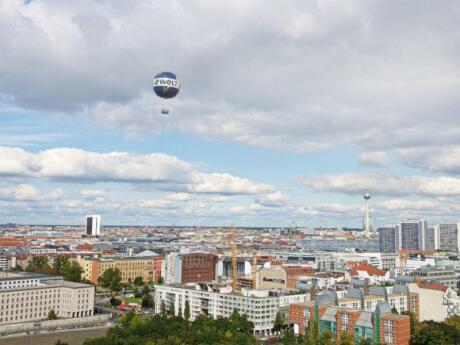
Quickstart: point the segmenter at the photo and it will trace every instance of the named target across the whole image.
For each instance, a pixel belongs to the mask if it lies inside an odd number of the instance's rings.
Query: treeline
[[[64,255],[56,256],[52,264],[50,264],[48,257],[44,255],[40,255],[38,256],[33,256],[29,261],[25,269],[25,271],[41,273],[48,274],[60,275],[66,280],[74,282],[81,282],[81,275],[83,272],[83,270],[77,261],[70,261],[69,257]]]
[[[236,311],[228,318],[219,318],[215,319],[205,316],[200,316],[191,322],[180,316],[173,316],[159,315],[144,317],[140,317],[132,313],[128,313],[119,318],[119,323],[116,327],[109,329],[106,336],[84,340],[83,345],[253,345],[260,344],[253,335],[253,323],[247,320],[247,317],[241,315]]]

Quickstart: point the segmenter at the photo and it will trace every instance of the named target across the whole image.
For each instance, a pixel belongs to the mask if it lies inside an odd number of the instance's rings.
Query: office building
[[[94,305],[94,298],[95,288],[91,285],[64,281],[62,277],[58,276],[52,276],[28,272],[0,272],[0,325],[46,320],[50,311],[53,310],[59,318],[79,318],[93,315]]]
[[[83,270],[82,277],[98,285],[98,279],[108,268],[117,268],[121,273],[121,283],[132,283],[136,277],[142,277],[144,282],[152,281],[154,282],[158,281],[161,276],[163,257],[159,256],[154,256],[152,257],[115,257],[89,258],[81,259],[80,264]]]
[[[456,222],[443,222],[438,225],[439,243],[439,249],[447,251],[451,251],[458,252],[460,251],[460,224]]]
[[[216,272],[218,268],[218,256],[210,253],[169,253],[165,258],[165,284],[181,284],[197,282],[210,282],[216,279],[217,275]]]
[[[413,221],[409,220],[400,223],[400,229],[399,240],[401,244],[399,249],[406,250],[426,250],[425,240],[426,238],[427,222],[423,220],[417,220]]]
[[[396,253],[399,249],[399,238],[398,225],[392,226],[387,226],[379,228],[377,231],[379,235],[379,244],[380,252],[385,253]]]
[[[456,275],[454,267],[427,266],[423,266],[418,269],[413,271],[411,275],[417,278],[421,278],[427,281],[431,281],[440,283],[449,288],[456,290],[457,288],[458,279]]]
[[[425,246],[424,250],[435,250],[439,249],[439,240],[438,227],[428,227],[425,232]]]
[[[290,304],[300,303],[304,303],[308,302],[308,294],[284,294],[276,291],[262,290],[242,289],[241,293],[232,293],[232,288],[229,286],[220,286],[202,283],[204,284],[170,285],[158,285],[155,289],[155,312],[160,313],[162,303],[168,310],[174,306],[174,312],[177,316],[179,310],[183,313],[187,300],[190,307],[190,319],[193,320],[200,315],[208,315],[214,318],[225,317],[230,317],[233,311],[237,309],[239,313],[247,315],[249,321],[254,322],[254,335],[259,336],[267,336],[274,333],[274,322],[278,311],[283,310],[287,313]]]
[[[90,215],[86,216],[86,235],[91,236],[100,236],[100,225],[101,219],[100,215]]]

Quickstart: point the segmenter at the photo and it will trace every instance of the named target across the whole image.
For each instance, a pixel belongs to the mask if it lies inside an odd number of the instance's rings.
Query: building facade
[[[439,241],[439,249],[447,251],[451,251],[458,252],[460,251],[460,224],[456,222],[445,222],[438,225]]]
[[[100,236],[100,225],[101,219],[100,215],[90,215],[86,216],[86,235],[91,236]]]
[[[308,294],[292,294],[286,295],[265,290],[251,290],[242,289],[242,293],[231,293],[231,287],[217,287],[207,284],[190,284],[188,285],[169,285],[157,286],[155,290],[155,312],[160,313],[162,303],[168,310],[174,306],[174,312],[177,316],[179,310],[183,313],[187,301],[190,307],[190,319],[193,320],[200,315],[208,315],[215,318],[222,317],[229,317],[236,308],[240,314],[246,314],[249,321],[254,322],[254,335],[259,336],[266,336],[274,333],[274,322],[278,311],[283,310],[288,311],[290,304],[308,302]]]
[[[379,228],[377,231],[379,235],[379,247],[381,253],[396,253],[399,249],[399,241],[398,230],[397,225],[393,226],[387,226]]]
[[[399,249],[406,250],[425,250],[425,243],[427,226],[427,222],[423,220],[417,220],[415,221],[409,221],[401,222],[400,227],[399,241],[401,244]]]
[[[145,282],[152,281],[154,282],[158,280],[161,275],[161,263],[164,257],[158,256],[153,257],[114,257],[92,258],[81,259],[80,264],[83,270],[82,277],[83,278],[90,281],[95,284],[98,284],[98,279],[108,268],[117,268],[121,273],[121,283],[132,283],[136,277],[142,277]]]
[[[45,320],[48,318],[48,314],[52,309],[59,318],[79,318],[93,315],[94,305],[94,297],[95,289],[92,285],[69,282],[58,276],[50,276],[27,272],[0,272],[0,325],[12,324],[25,322]]]

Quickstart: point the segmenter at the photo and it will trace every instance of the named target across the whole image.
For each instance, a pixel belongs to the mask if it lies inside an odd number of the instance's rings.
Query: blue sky
[[[285,226],[294,220],[304,226],[362,226],[362,192],[370,189],[373,227],[411,217],[423,217],[432,222],[458,217],[460,189],[460,128],[457,115],[460,85],[458,38],[458,6],[448,1],[438,4],[428,1],[406,3],[347,1],[282,1],[220,2],[204,1],[140,2],[128,7],[119,1],[37,2],[5,1],[0,16],[0,41],[5,53],[0,56],[0,222],[78,224],[87,213],[101,213],[106,224],[174,224]],[[150,89],[154,74],[169,69],[179,76],[183,87],[175,99],[167,103],[172,112],[167,116],[160,115],[161,102]],[[160,34],[166,25],[169,35]]]

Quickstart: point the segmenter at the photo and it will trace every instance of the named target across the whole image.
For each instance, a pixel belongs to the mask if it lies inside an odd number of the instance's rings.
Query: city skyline
[[[117,2],[79,3],[5,1],[0,4],[0,42],[5,49],[0,58],[0,223],[49,224],[82,224],[85,214],[100,214],[106,224],[288,226],[294,221],[302,226],[363,226],[363,190],[369,189],[371,224],[374,228],[408,218],[424,218],[431,224],[449,219],[455,220],[460,210],[460,129],[457,118],[459,79],[457,20],[460,10],[453,1],[434,7],[431,2],[404,3],[382,2],[293,2],[281,7],[279,3],[223,3],[219,6],[204,2],[157,3],[149,1],[127,5]],[[167,69],[175,71],[183,84],[179,96],[169,103],[170,115],[159,115],[161,104],[151,91],[154,74]],[[156,35],[166,26],[174,35]]]

